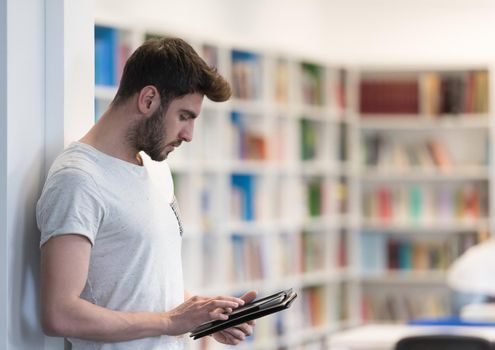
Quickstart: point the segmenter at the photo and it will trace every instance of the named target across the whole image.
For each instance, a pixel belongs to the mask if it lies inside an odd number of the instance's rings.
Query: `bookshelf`
[[[350,126],[346,116],[346,71],[340,66],[333,66],[283,54],[247,48],[228,47],[185,37],[205,60],[216,67],[231,83],[234,92],[231,100],[220,104],[204,101],[202,112],[196,123],[194,141],[183,146],[170,155],[168,161],[173,173],[176,195],[180,204],[184,223],[183,254],[185,284],[192,293],[207,295],[225,294],[236,295],[255,288],[261,296],[286,288],[295,288],[300,296],[288,311],[258,320],[255,334],[241,349],[324,349],[328,334],[347,324],[348,306],[352,300],[347,295],[347,271],[350,264],[349,225],[352,207],[349,203]],[[147,38],[170,34],[159,30],[99,20],[95,30],[96,60],[95,121],[114,97],[123,62],[140,43]],[[226,347],[208,339],[188,343],[188,349],[221,349]]]
[[[492,223],[490,150],[493,125],[489,100],[489,69],[483,66],[457,67],[349,67],[320,62],[272,51],[222,45],[185,37],[210,64],[215,66],[232,84],[234,95],[230,101],[218,104],[205,101],[195,129],[194,140],[175,151],[169,158],[179,202],[184,222],[183,253],[185,284],[194,294],[238,294],[255,288],[262,296],[284,288],[294,287],[300,296],[289,311],[258,320],[255,334],[241,349],[325,349],[330,333],[358,323],[394,322],[448,313],[449,297],[445,282],[445,270],[449,263],[469,247],[487,236]],[[146,38],[170,34],[156,29],[100,20],[96,28],[96,41],[101,37],[109,42],[96,45],[95,121],[115,93],[122,61]],[[109,57],[113,78],[98,78],[101,52]],[[188,343],[188,349],[221,349],[226,348],[208,339]]]
[[[355,160],[359,176],[357,191],[359,225],[356,243],[359,248],[357,269],[360,277],[359,296],[362,307],[359,318],[366,322],[400,322],[416,318],[442,316],[450,313],[449,292],[445,282],[445,272],[450,263],[469,247],[488,236],[491,219],[490,193],[491,189],[490,150],[492,125],[489,102],[489,75],[487,67],[473,67],[360,68],[353,71],[353,110],[351,115],[355,122],[354,145],[359,151]]]

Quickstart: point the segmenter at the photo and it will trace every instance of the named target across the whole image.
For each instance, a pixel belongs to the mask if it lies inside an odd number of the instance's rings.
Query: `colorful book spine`
[[[323,105],[323,69],[321,66],[311,63],[303,62],[300,67],[301,71],[301,75],[302,103],[309,105]]]
[[[234,111],[231,113],[232,139],[232,143],[234,146],[234,158],[241,160],[265,160],[268,158],[267,151],[267,142],[266,137],[252,126],[256,119],[255,116]]]
[[[239,213],[233,213],[234,217],[238,217],[242,220],[249,221],[255,220],[255,199],[256,193],[255,182],[256,178],[252,175],[242,174],[235,174],[231,176],[231,184],[234,195],[233,194],[234,200],[238,203],[233,203],[233,208],[238,208]]]
[[[116,29],[108,27],[96,26],[95,29],[95,85],[111,86],[115,86],[117,82],[116,75],[117,70],[116,65],[116,59],[118,44],[118,34]]]
[[[262,94],[261,76],[262,72],[261,57],[255,53],[233,50],[231,54],[232,64],[232,82],[234,96],[241,99],[255,100],[261,98]]]
[[[305,118],[302,118],[299,123],[300,127],[301,147],[301,160],[315,160],[317,156],[317,149],[318,137],[317,124],[310,120]]]

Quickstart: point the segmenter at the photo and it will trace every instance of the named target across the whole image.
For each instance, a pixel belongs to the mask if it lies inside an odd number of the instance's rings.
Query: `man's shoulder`
[[[55,175],[88,176],[93,176],[101,171],[97,156],[89,149],[78,143],[72,143],[56,158],[51,167],[48,174],[48,178]]]

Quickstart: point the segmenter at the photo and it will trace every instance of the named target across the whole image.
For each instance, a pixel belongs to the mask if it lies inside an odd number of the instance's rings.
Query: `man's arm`
[[[232,297],[218,297],[214,298],[192,297],[176,308],[167,312],[126,312],[116,311],[95,305],[79,297],[87,281],[91,244],[87,238],[76,234],[53,237],[41,247],[41,289],[42,311],[41,315],[43,329],[47,335],[70,337],[107,342],[128,340],[163,335],[177,335],[184,334],[203,322],[216,319],[227,319],[228,317],[218,310],[225,308],[234,308],[245,302],[241,299]]]

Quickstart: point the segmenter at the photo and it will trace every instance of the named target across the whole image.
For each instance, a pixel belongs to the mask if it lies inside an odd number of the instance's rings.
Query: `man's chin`
[[[169,152],[155,153],[149,154],[151,153],[145,152],[146,153],[147,153],[150,158],[154,161],[160,162],[164,160],[168,157]]]
[[[160,154],[155,161],[163,161],[167,159],[169,155],[172,151],[172,150],[168,151],[165,151],[161,153]]]

